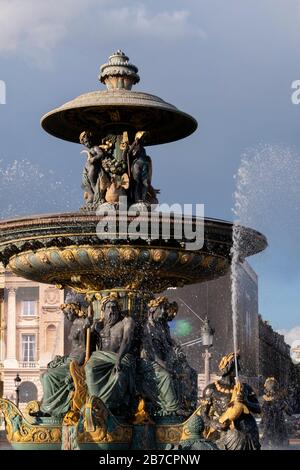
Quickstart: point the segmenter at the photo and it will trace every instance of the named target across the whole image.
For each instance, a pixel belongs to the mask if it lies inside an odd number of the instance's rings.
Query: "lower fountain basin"
[[[133,219],[120,213],[117,218],[117,229],[106,231],[98,227],[99,222],[103,222],[103,217],[91,212],[43,215],[4,221],[0,221],[0,261],[17,275],[35,281],[69,287],[84,293],[111,288],[144,289],[159,293],[169,287],[176,287],[208,280],[224,275],[228,271],[231,259],[230,252],[232,244],[232,223],[214,219],[189,217],[184,219],[174,216],[170,218],[163,214],[155,216],[160,225],[157,237],[150,239],[147,233],[141,230],[137,239],[130,238],[125,229]],[[267,245],[266,238],[257,231],[247,228],[242,228],[242,241],[241,257],[253,255],[264,249]],[[176,239],[175,235],[183,222],[195,227],[203,227],[204,241],[202,248],[191,249],[186,238]],[[170,223],[170,235],[167,240],[163,235],[167,223]]]

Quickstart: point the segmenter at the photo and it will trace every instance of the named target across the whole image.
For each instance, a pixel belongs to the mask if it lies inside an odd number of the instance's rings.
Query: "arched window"
[[[52,324],[51,323],[48,327],[47,325],[46,334],[46,352],[54,353],[55,342],[56,338],[56,326]]]
[[[25,382],[21,382],[19,389],[19,397],[20,403],[27,403],[33,400],[37,400],[38,393],[36,385],[32,382],[28,381],[23,381]]]

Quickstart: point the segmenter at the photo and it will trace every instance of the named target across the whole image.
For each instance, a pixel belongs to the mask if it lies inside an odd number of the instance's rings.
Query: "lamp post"
[[[15,385],[16,397],[16,403],[17,409],[19,406],[19,392],[20,384],[22,380],[19,375],[18,372],[14,380]]]
[[[206,387],[210,382],[210,363],[211,353],[209,352],[209,348],[211,347],[213,343],[213,339],[214,331],[210,325],[208,318],[206,317],[201,328],[201,334],[202,344],[205,348],[205,352],[201,355],[204,357],[204,386]]]

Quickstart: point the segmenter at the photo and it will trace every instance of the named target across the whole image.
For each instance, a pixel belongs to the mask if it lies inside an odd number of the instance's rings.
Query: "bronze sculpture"
[[[201,402],[201,415],[204,421],[206,428],[206,437],[214,440],[220,449],[227,450],[257,450],[260,448],[258,428],[255,420],[251,413],[260,413],[260,408],[259,403],[255,394],[251,387],[245,383],[235,382],[235,354],[231,353],[221,359],[219,366],[222,377],[217,381],[209,385],[205,388]],[[239,355],[237,355],[237,362],[239,368]]]
[[[31,413],[32,416],[63,416],[69,411],[71,399],[73,395],[74,387],[73,379],[70,372],[70,365],[74,360],[80,366],[83,364],[86,352],[86,331],[91,324],[91,319],[78,303],[71,303],[69,304],[63,304],[61,308],[67,318],[72,324],[69,334],[69,339],[71,343],[71,350],[69,355],[65,356],[57,356],[47,365],[47,371],[41,377],[41,381],[43,388],[43,399],[39,411]]]
[[[128,149],[127,158],[129,159],[129,163],[131,170],[130,201],[133,203],[146,202],[150,204],[154,204],[158,203],[156,195],[160,191],[154,189],[151,184],[152,178],[152,160],[146,153],[146,151],[143,145],[143,141],[146,137],[144,132],[138,132],[133,143]]]
[[[262,417],[260,425],[261,431],[262,432],[261,441],[263,448],[268,449],[273,449],[284,448],[288,446],[288,436],[285,421],[285,413],[290,416],[291,412],[287,402],[282,391],[280,389],[277,380],[273,377],[268,377],[265,382],[264,387],[264,393],[262,399]]]
[[[168,356],[170,352],[171,345],[166,341],[165,334],[165,328],[162,321],[167,303],[166,297],[159,297],[148,303],[149,309],[148,319],[145,325],[143,335],[143,345],[141,355],[140,367],[144,378],[142,385],[143,394],[147,397],[156,412],[160,412],[163,414],[169,414],[176,413],[179,408],[179,403],[177,398],[171,369],[168,363]]]
[[[129,204],[142,202],[152,204],[158,203],[157,196],[160,190],[156,190],[151,186],[152,172],[152,163],[151,158],[147,155],[142,143],[145,133],[143,132],[137,132],[133,143],[129,146],[127,133],[121,136],[112,134],[102,139],[102,144],[96,145],[92,144],[93,136],[90,131],[83,131],[79,137],[79,142],[85,145],[88,150],[81,151],[87,154],[87,158],[83,173],[82,182],[82,187],[85,191],[84,196],[86,204],[84,208],[91,210],[96,210],[99,205],[106,202],[118,202],[120,196],[127,196]]]
[[[81,151],[86,153],[87,157],[82,177],[82,187],[85,191],[84,196],[87,207],[94,207],[98,204],[105,201],[105,192],[109,185],[109,181],[108,176],[103,167],[103,160],[108,157],[104,149],[108,149],[108,145],[103,148],[99,146],[92,146],[92,135],[89,131],[84,131],[80,134],[79,139],[80,143],[84,144],[88,150]]]
[[[93,329],[98,333],[98,350],[92,353],[90,358],[85,365],[86,381],[90,396],[94,396],[99,397],[108,408],[115,411],[125,407],[129,407],[134,393],[134,384],[135,358],[132,352],[132,346],[135,324],[133,319],[129,317],[123,317],[120,310],[116,298],[107,296],[102,302],[102,318],[93,325]]]

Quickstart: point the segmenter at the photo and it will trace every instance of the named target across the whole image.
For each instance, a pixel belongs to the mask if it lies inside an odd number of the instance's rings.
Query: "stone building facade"
[[[286,393],[294,413],[300,413],[300,365],[292,362],[290,351],[290,346],[285,343],[284,336],[273,330],[272,326],[259,315],[259,367],[260,391],[262,392],[264,383],[267,377],[275,377],[279,382],[281,390]]]
[[[10,272],[2,270],[0,280],[1,309],[0,326],[0,370],[3,383],[3,396],[15,401],[15,390],[14,379],[18,373],[22,381],[19,389],[20,403],[24,403],[34,399],[42,399],[42,390],[39,378],[41,373],[45,370],[48,362],[57,354],[63,354],[64,348],[64,317],[59,308],[64,299],[64,293],[52,286],[33,282],[16,276]]]
[[[284,336],[274,331],[268,321],[264,321],[259,314],[259,374],[261,377],[261,381],[264,382],[267,377],[272,376],[278,380],[281,387],[286,387],[289,381],[291,364],[290,351],[290,346],[285,343]]]

